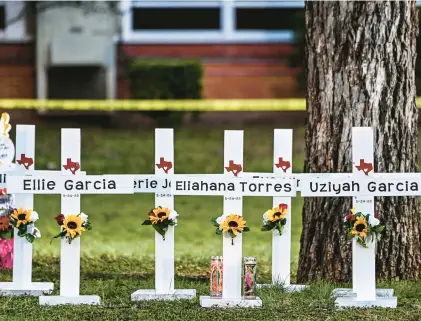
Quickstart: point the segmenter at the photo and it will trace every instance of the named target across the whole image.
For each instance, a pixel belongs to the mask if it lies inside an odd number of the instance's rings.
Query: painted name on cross
[[[210,177],[205,179],[198,177],[179,177],[172,179],[171,194],[176,195],[223,195],[232,194],[247,196],[295,196],[296,192],[296,182],[290,179],[276,178],[265,179],[261,178],[257,179],[253,178],[232,178],[222,177],[212,178]]]
[[[305,179],[301,179],[301,195],[306,197],[329,196],[412,196],[421,195],[421,178],[411,178],[410,176],[399,178],[387,178],[387,174],[383,174],[383,177],[359,177],[339,178],[329,177],[331,178]]]
[[[74,176],[65,175],[56,177],[42,176],[37,176],[33,177],[23,176],[10,176],[6,185],[9,193],[48,194],[62,194],[74,192],[78,194],[129,194],[134,193],[133,182],[133,176],[125,175],[98,175]]]

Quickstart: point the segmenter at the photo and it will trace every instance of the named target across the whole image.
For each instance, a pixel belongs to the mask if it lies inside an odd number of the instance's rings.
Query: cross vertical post
[[[131,301],[150,300],[193,299],[196,295],[196,289],[175,289],[174,270],[175,250],[174,243],[174,238],[175,226],[169,226],[164,239],[162,235],[155,231],[155,289],[151,290],[138,290],[131,295]],[[174,129],[155,129],[155,176],[161,178],[171,178],[174,174]],[[168,192],[164,193],[155,193],[155,207],[162,206],[174,211],[174,195]]]
[[[276,229],[272,230],[272,284],[283,284],[286,288],[290,286],[291,247],[291,197],[273,197],[273,207],[277,207],[282,203],[286,204],[288,208],[287,220],[283,230],[283,234],[279,236],[279,232]],[[292,129],[275,129],[274,134],[274,159],[273,170],[274,176],[280,176],[287,175],[292,173]]]
[[[241,277],[242,271],[242,242],[243,234],[241,233],[232,241],[230,237],[224,233],[223,238],[223,286],[222,297],[228,299],[236,299],[241,298],[242,286],[242,281]],[[226,130],[224,134],[224,166],[228,166],[230,162],[239,165],[243,168],[243,131],[230,131]],[[240,195],[236,197],[224,197],[223,204],[223,215],[236,214],[242,216],[243,208],[243,197]],[[225,175],[232,176],[234,173],[225,171]],[[241,172],[236,176],[241,178]]]
[[[69,245],[65,239],[61,239],[60,283],[60,296],[67,297],[76,297],[80,295],[79,291],[80,283],[80,246],[81,238],[77,238]],[[81,134],[80,129],[62,129],[61,142],[61,171],[65,173],[68,171],[64,167],[68,158],[75,162],[81,164]],[[61,194],[61,213],[66,217],[72,214],[76,214],[80,213],[80,203],[81,199],[80,194],[75,194],[67,195]]]
[[[50,282],[32,282],[32,256],[33,244],[29,243],[26,239],[17,235],[18,230],[15,227],[13,242],[14,242],[13,259],[13,282],[0,282],[0,295],[24,295],[39,296],[45,293],[51,292],[54,288],[54,284]],[[32,160],[32,164],[27,164],[28,169],[32,166],[31,171],[35,166],[35,125],[16,125],[16,160],[21,160],[21,157]],[[22,207],[26,209],[33,209],[34,201],[34,194],[23,194],[19,193],[15,195],[15,203],[17,208]],[[24,164],[17,165],[16,169],[9,171],[11,172],[24,174],[26,169]]]
[[[200,305],[203,307],[212,307],[216,306],[221,307],[237,306],[248,307],[255,307],[262,306],[262,301],[257,297],[254,299],[244,299],[242,296],[242,287],[243,283],[242,276],[242,243],[243,233],[238,234],[234,239],[223,233],[223,257],[222,298],[212,298],[208,296],[200,296]],[[224,172],[225,176],[230,177],[234,176],[241,178],[243,169],[243,131],[237,130],[225,130],[224,135]],[[223,205],[223,214],[230,215],[230,214],[243,215],[243,197],[241,193],[228,196],[224,196]]]
[[[155,284],[156,292],[160,294],[172,294],[174,291],[174,226],[169,226],[164,239],[159,233],[155,231]],[[158,168],[159,165],[155,165],[155,176],[169,176],[174,174],[174,134],[172,129],[155,129],[155,164],[163,164],[161,168]],[[155,196],[155,207],[167,207],[174,211],[174,196],[170,194],[157,194]],[[163,162],[169,162],[166,167]]]
[[[81,238],[77,237],[69,245],[65,239],[60,239],[61,244],[60,265],[60,296],[41,296],[39,299],[39,305],[84,304],[96,305],[100,303],[100,297],[95,295],[80,295],[80,250]],[[65,175],[70,172],[74,175],[80,175],[81,159],[81,130],[77,128],[63,128],[61,131],[61,172]],[[65,194],[61,193],[61,213],[66,217],[69,215],[76,215],[81,212],[80,199],[80,194],[73,193]],[[69,159],[76,164],[78,169],[73,171],[65,166],[69,164]]]
[[[354,238],[352,241],[352,256],[353,292],[355,292],[359,301],[375,301],[376,297],[376,281],[375,268],[376,242],[367,242],[368,248],[364,248],[358,245]],[[353,173],[356,175],[366,175],[363,171],[359,171],[357,167],[361,160],[374,165],[373,132],[371,128],[367,127],[354,127],[352,130],[352,147]],[[374,215],[374,196],[353,196],[353,207],[359,212],[366,214]],[[357,277],[363,275],[363,278]]]
[[[14,228],[14,249],[13,272],[13,279],[18,288],[24,289],[30,287],[32,276],[32,253],[33,245],[24,238],[17,236],[18,229]],[[23,126],[18,125],[16,131],[16,155],[27,155],[25,156],[34,160],[35,152],[35,126],[31,125]],[[17,208],[22,207],[26,209],[33,209],[34,201],[34,194],[15,194],[15,201]],[[35,161],[32,166],[35,167]]]

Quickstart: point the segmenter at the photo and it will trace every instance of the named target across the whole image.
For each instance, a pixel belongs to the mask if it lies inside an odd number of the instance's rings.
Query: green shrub
[[[130,87],[131,95],[132,99],[156,99],[167,100],[174,99],[178,100],[183,99],[198,99],[202,98],[202,85],[203,67],[201,61],[191,60],[178,60],[156,59],[155,60],[138,58],[132,61],[129,69]],[[142,113],[151,117],[166,125],[179,125],[185,112],[163,111],[147,111]]]

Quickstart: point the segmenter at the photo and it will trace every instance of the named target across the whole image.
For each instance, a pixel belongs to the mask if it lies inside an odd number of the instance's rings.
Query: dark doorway
[[[97,66],[56,66],[48,68],[48,99],[106,99],[106,72],[105,68]]]

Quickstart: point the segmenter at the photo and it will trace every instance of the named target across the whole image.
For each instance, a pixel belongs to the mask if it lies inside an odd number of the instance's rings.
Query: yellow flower
[[[27,224],[32,222],[31,213],[32,215],[32,209],[25,210],[25,209],[21,207],[18,209],[14,209],[11,215],[11,217],[17,221],[16,224],[16,228],[17,228],[22,224]]]
[[[74,238],[79,235],[80,235],[82,231],[85,231],[85,228],[82,227],[83,221],[81,217],[79,216],[73,215],[69,215],[64,219],[62,227],[63,227],[64,231],[66,231],[66,237],[71,236],[69,237]]]
[[[162,208],[158,207],[150,211],[148,215],[152,224],[156,224],[159,222],[163,222],[164,220],[169,218],[170,214],[170,209],[168,208]]]
[[[277,207],[272,209],[267,212],[267,219],[268,221],[275,222],[280,220],[286,217],[288,212],[286,204],[281,204]]]
[[[365,217],[359,216],[358,218],[357,216],[356,222],[355,222],[352,230],[352,234],[355,234],[363,238],[367,236],[367,222]]]
[[[356,213],[356,209],[354,206],[351,210],[351,213],[354,214]]]
[[[230,229],[234,235],[237,236],[240,231],[241,233],[246,225],[246,221],[242,218],[244,217],[234,214],[232,214],[226,217],[226,218],[220,225],[223,231],[224,232],[228,232]]]

